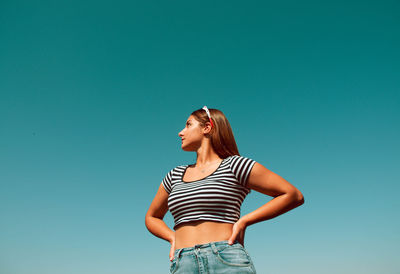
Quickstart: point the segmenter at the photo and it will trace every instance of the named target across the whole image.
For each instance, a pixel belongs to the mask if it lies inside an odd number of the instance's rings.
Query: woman
[[[229,122],[221,110],[213,109],[208,110],[206,106],[191,113],[184,129],[178,134],[182,139],[182,150],[187,151],[195,151],[197,155],[196,163],[191,165],[181,165],[174,168],[164,177],[146,215],[145,224],[149,231],[156,236],[170,242],[171,273],[257,273],[248,252],[244,247],[244,241],[245,229],[250,225],[273,218],[290,210],[304,203],[303,195],[299,190],[284,179],[250,158],[240,156],[236,144]],[[251,189],[273,197],[271,201],[250,213],[240,217],[240,207],[244,199]],[[174,218],[175,224],[173,232],[162,220],[169,209]]]

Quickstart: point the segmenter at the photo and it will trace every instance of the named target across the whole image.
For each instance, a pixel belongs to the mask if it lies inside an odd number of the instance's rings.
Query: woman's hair
[[[240,156],[232,130],[229,122],[223,112],[217,109],[209,109],[212,121],[214,126],[209,133],[212,147],[219,157],[223,158],[223,159],[229,156],[236,155]],[[191,113],[198,122],[204,127],[206,122],[209,122],[209,117],[204,109],[198,109]]]

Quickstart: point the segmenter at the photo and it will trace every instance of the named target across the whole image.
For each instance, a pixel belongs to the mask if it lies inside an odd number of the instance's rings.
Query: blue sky
[[[259,273],[285,274],[290,273],[399,273],[400,265],[396,259],[400,251],[399,193],[400,85],[400,22],[398,1],[292,1],[276,2],[254,1],[204,2],[173,1],[39,1],[2,1],[0,11],[0,167],[0,274],[88,274],[169,273],[169,244],[149,233],[144,224],[144,216],[163,177],[174,166],[195,162],[196,154],[181,151],[178,134],[191,112],[205,105],[222,110],[230,121],[241,155],[252,158],[283,177],[302,191],[306,204],[276,218],[250,226],[246,231],[245,244]],[[242,214],[249,213],[272,198],[253,191],[243,203]],[[164,220],[172,228],[173,221],[169,212]]]

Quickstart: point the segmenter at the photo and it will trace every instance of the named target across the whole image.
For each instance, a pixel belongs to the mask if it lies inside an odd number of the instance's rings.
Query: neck
[[[200,167],[203,166],[207,166],[216,163],[221,162],[223,159],[219,157],[215,152],[214,154],[204,155],[198,155],[196,161],[196,166]]]

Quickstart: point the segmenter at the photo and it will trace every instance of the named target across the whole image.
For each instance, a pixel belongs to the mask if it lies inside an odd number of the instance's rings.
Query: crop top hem
[[[234,221],[223,219],[214,218],[206,217],[196,217],[196,218],[183,221],[176,223],[175,224],[173,228],[175,231],[177,227],[177,226],[190,222],[197,221],[201,221],[199,220],[206,221],[212,221],[222,223],[229,223],[233,224],[237,222],[237,221],[238,220]]]

